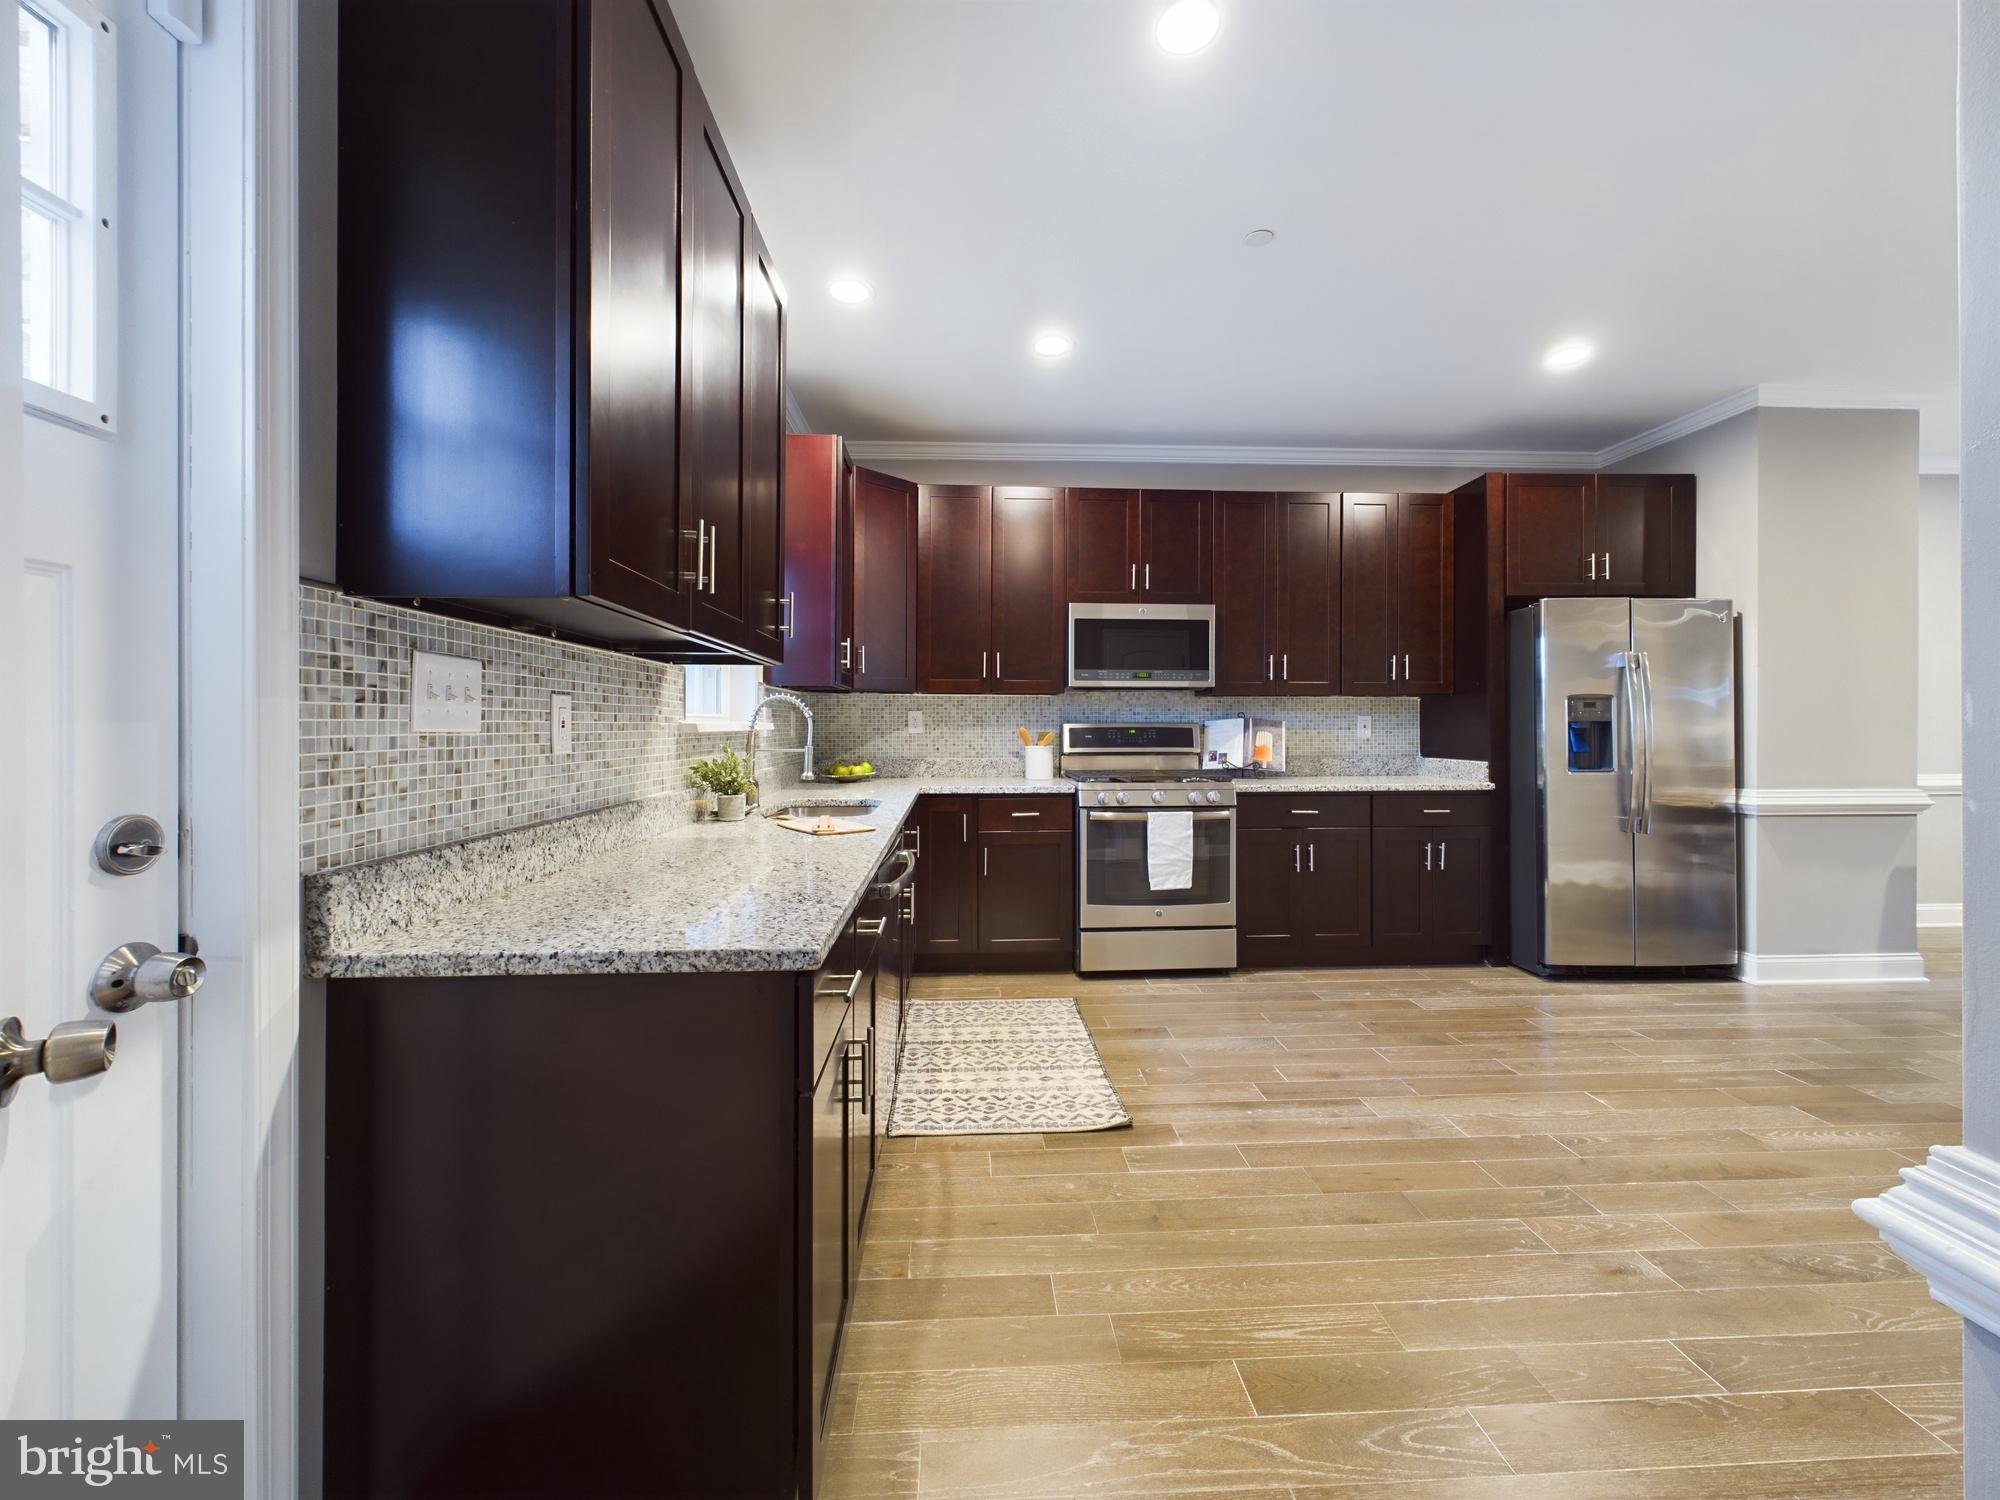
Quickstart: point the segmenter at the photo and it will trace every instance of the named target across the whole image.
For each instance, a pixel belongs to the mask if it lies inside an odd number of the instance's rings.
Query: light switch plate
[[[907,732],[915,734],[924,732],[924,715],[922,711],[911,710],[907,715]]]
[[[482,726],[483,708],[483,661],[416,650],[413,654],[411,702],[413,732],[423,733],[480,734]]]
[[[554,754],[560,756],[572,754],[573,747],[572,695],[563,693],[551,693],[551,719],[552,749]]]
[[[1364,741],[1372,739],[1372,715],[1357,715],[1356,722],[1357,739]]]

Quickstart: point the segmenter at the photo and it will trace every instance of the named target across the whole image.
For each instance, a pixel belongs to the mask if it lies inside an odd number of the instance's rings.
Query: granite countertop
[[[819,783],[766,791],[766,801],[878,801],[865,816],[873,833],[810,838],[752,814],[744,823],[690,822],[663,806],[636,804],[306,879],[307,973],[326,978],[779,971],[811,971],[825,960],[919,795],[1072,795],[1076,782],[998,777],[879,778],[862,784]],[[1361,776],[1278,776],[1240,781],[1242,792],[1489,791],[1485,780],[1384,774]]]

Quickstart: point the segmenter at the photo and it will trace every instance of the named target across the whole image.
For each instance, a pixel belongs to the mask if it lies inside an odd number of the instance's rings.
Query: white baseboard
[[[1920,903],[1916,907],[1916,920],[1918,928],[1959,928],[1963,926],[1963,903]]]
[[[1759,985],[1909,983],[1927,981],[1920,953],[1786,954],[1741,953],[1736,976],[1745,983]]]
[[[2000,1162],[1961,1146],[1933,1146],[1924,1165],[1902,1168],[1903,1183],[1878,1196],[1854,1201],[1854,1212],[1878,1230],[1889,1247],[1928,1279],[1932,1297],[1986,1330],[2000,1335]]]

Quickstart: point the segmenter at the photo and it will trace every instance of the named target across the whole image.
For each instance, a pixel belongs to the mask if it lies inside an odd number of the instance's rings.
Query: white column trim
[[[1854,1212],[1878,1230],[1889,1247],[1927,1278],[1933,1298],[1988,1331],[2000,1335],[2000,1162],[1963,1146],[1933,1146],[1924,1165],[1901,1169],[1902,1184],[1876,1197],[1855,1200]]]
[[[1887,787],[1883,788],[1745,788],[1736,793],[1736,806],[1743,816],[1915,816],[1933,804],[1929,793],[1916,787]]]
[[[1933,796],[1962,796],[1962,772],[1948,772],[1925,772],[1917,774],[1916,783],[1919,789]]]
[[[1760,954],[1745,951],[1738,956],[1737,977],[1744,983],[1763,986],[1786,985],[1928,983],[1920,952],[1889,952],[1786,954]]]
[[[1916,923],[1919,928],[1961,928],[1963,924],[1963,906],[1962,902],[1936,903],[1919,902],[1916,906]]]

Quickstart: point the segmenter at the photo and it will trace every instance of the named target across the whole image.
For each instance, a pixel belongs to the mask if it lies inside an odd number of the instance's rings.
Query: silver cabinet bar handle
[[[1150,561],[1144,565],[1145,583],[1145,588],[1150,591]]]
[[[982,879],[989,874],[990,854],[990,847],[983,847],[981,852],[982,856],[981,865]]]
[[[1301,846],[1295,843],[1294,850],[1294,867],[1295,873],[1299,873],[1301,869]]]
[[[988,651],[982,650],[981,679],[985,680],[987,673]]]
[[[1012,818],[1038,818],[1041,814],[1037,811],[1017,811],[1009,813]]]
[[[852,638],[843,638],[841,644],[841,658],[840,665],[843,670],[851,669],[853,664],[852,655]]]
[[[1307,844],[1308,867],[1308,873],[1316,873],[1316,842],[1311,842]]]
[[[787,638],[793,635],[795,627],[796,601],[795,591],[789,591],[779,600],[783,611],[779,628],[780,635]]]
[[[1446,852],[1448,845],[1446,841],[1440,840],[1438,846],[1438,870],[1443,871],[1446,867]]]
[[[995,680],[1001,680],[1004,676],[1001,664],[1001,653],[996,649],[993,654],[994,658],[994,676]]]
[[[1288,680],[1288,652],[1281,656],[1281,680]]]
[[[1588,554],[1588,578],[1591,582],[1597,579],[1597,553]]]
[[[695,582],[695,592],[702,592],[705,584],[705,573],[704,569],[707,540],[706,521],[698,519],[697,556],[697,574]]]
[[[1608,551],[1603,554],[1603,581],[1612,581],[1612,566],[1611,555]]]
[[[862,675],[866,675],[866,648],[864,643],[859,648],[859,670]]]
[[[1136,592],[1138,588],[1138,581],[1137,574],[1139,566],[1135,563],[1131,565],[1131,574],[1130,591]]]
[[[1410,655],[1404,652],[1403,659],[1403,680],[1407,682],[1411,680],[1410,661]]]
[[[1267,681],[1271,680],[1275,680],[1275,659],[1272,655],[1267,655]]]
[[[1396,656],[1392,652],[1389,657],[1389,679],[1392,683],[1397,680],[1396,671]]]
[[[1432,869],[1433,849],[1433,845],[1427,841],[1426,848],[1426,859],[1425,868],[1427,872]]]
[[[961,817],[961,834],[962,842],[969,842],[969,830],[968,815],[962,812]]]
[[[1420,810],[1426,815],[1449,815],[1452,809],[1446,808],[1427,808]]]
[[[886,929],[887,918],[857,919],[857,931],[863,936],[878,936]]]

